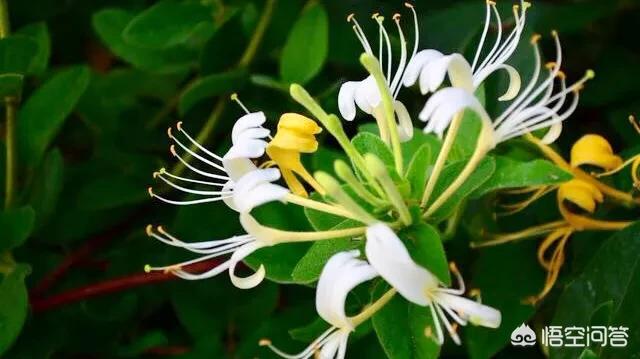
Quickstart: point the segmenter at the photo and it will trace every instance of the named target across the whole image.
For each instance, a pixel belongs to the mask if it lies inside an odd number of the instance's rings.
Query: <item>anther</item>
[[[163,167],[161,168],[160,168],[158,172],[161,174],[162,174],[166,173],[166,169]]]
[[[556,76],[562,80],[566,79],[566,75],[563,71],[559,70],[556,75]]]
[[[531,38],[530,42],[532,43],[530,44],[537,44],[537,42],[541,39],[541,35],[539,34],[534,34]]]
[[[494,6],[496,5],[496,2],[495,1],[487,0],[486,3],[487,5]]]
[[[179,121],[176,125],[177,129],[180,131],[182,131],[182,121]]]
[[[154,197],[154,193],[153,192],[152,187],[148,187],[148,194],[151,195],[149,196],[153,198]]]
[[[172,154],[172,155],[177,157],[177,153],[175,149],[175,145],[171,145],[170,147],[170,151]]]
[[[454,263],[456,262],[451,262],[450,261],[449,266],[450,271],[454,273],[455,274],[459,273],[459,271],[456,264]]]
[[[150,224],[146,226],[145,231],[147,235],[147,236],[151,237],[153,234],[153,226]]]
[[[394,21],[399,22],[401,15],[399,13],[395,13],[392,18]]]
[[[347,22],[351,22],[354,19],[355,15],[356,14],[352,13],[348,15],[347,18]]]
[[[167,130],[167,134],[169,138],[173,139],[172,130],[172,129],[170,126]]]
[[[250,112],[246,106],[241,102],[237,94],[238,93],[234,93],[230,95],[230,99],[235,102],[248,114],[250,113]]]
[[[413,4],[406,2],[404,4],[405,7],[410,8],[414,8]]]
[[[558,37],[558,32],[556,30],[552,30],[551,33],[552,36],[554,37]]]
[[[376,12],[372,14],[371,18],[379,21],[382,19],[383,19],[378,12]],[[380,20],[378,19],[381,18]]]
[[[529,2],[525,2],[527,1],[523,2],[523,10],[525,10],[531,7],[533,5]]]
[[[160,174],[160,172],[156,172],[158,171],[154,172],[153,173],[153,178],[156,179]]]
[[[640,134],[640,125],[636,120],[635,116],[631,115],[629,115],[628,119],[636,131]]]
[[[156,228],[159,233],[164,235],[168,235],[167,234],[163,227],[161,226],[157,226],[157,228]]]
[[[554,68],[556,66],[556,62],[550,61],[552,62],[549,62],[545,64],[545,68],[550,70]]]
[[[148,264],[147,263],[144,267],[144,272],[146,273],[150,273],[152,270],[150,265]]]
[[[258,343],[260,347],[261,346],[268,346],[272,344],[271,340],[264,338],[262,339],[260,339]]]
[[[470,297],[479,298],[477,299],[481,298],[481,293],[480,289],[476,288],[469,290],[469,295]]]
[[[585,74],[585,78],[588,79],[593,79],[595,76],[595,72],[593,70],[589,69],[588,69]]]

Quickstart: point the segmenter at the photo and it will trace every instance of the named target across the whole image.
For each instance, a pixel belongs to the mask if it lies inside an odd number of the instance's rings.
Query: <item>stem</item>
[[[10,208],[13,204],[15,193],[16,165],[16,150],[15,137],[16,115],[16,99],[7,97],[5,100],[6,138],[5,139],[6,150],[5,187],[5,200],[4,205],[5,209]]]
[[[588,174],[579,168],[573,167],[566,161],[551,147],[543,143],[537,138],[531,134],[527,134],[523,137],[533,144],[550,160],[564,170],[573,174],[575,177],[585,181],[595,186],[606,195],[629,207],[640,203],[640,199],[634,199],[632,195],[626,192],[620,191],[601,182],[592,176]]]
[[[237,64],[235,68],[244,68],[249,66],[253,60],[268,25],[271,19],[276,0],[267,0],[263,9],[261,17],[243,55]],[[196,137],[196,141],[203,144],[209,137],[212,132],[219,121],[226,107],[227,99],[222,95],[218,100],[212,112],[207,121]],[[184,171],[186,166],[180,162],[173,169],[174,173],[178,175]],[[187,157],[186,160],[189,161],[192,157]]]
[[[353,216],[350,212],[343,208],[338,206],[332,205],[296,195],[290,194],[285,197],[285,201],[294,204],[304,207],[323,212],[359,221],[359,219],[357,216]]]
[[[446,160],[451,149],[460,126],[463,116],[463,112],[460,112],[453,118],[446,136],[433,168],[433,170],[429,178],[424,191],[421,203],[422,208],[426,207],[442,170],[446,162]]]
[[[498,235],[494,236],[495,239],[478,243],[471,243],[472,248],[486,247],[505,243],[537,236],[549,233],[564,227],[569,227],[569,224],[565,220],[560,220],[532,227],[521,231],[505,234]]]
[[[483,122],[483,127],[477,141],[476,149],[462,171],[450,185],[446,189],[433,203],[424,214],[425,219],[429,217],[447,201],[464,183],[477,167],[480,162],[491,148],[491,128]]]
[[[350,318],[352,323],[353,323],[354,327],[359,325],[371,317],[389,302],[393,297],[396,293],[396,289],[393,288],[388,291],[375,302],[369,306],[365,308],[362,312]]]
[[[9,36],[10,32],[10,26],[8,9],[7,2],[6,0],[0,0],[0,39]]]
[[[31,308],[34,313],[42,312],[48,310],[64,305],[81,301],[91,298],[119,292],[132,288],[179,279],[179,278],[170,273],[166,273],[161,272],[143,273],[138,273],[115,278],[69,290],[65,292],[44,298],[38,298],[32,295],[30,300],[31,302]],[[221,261],[216,259],[193,264],[186,267],[190,272],[205,272],[217,266]]]
[[[322,231],[298,232],[292,232],[282,231],[281,235],[283,243],[302,242],[324,240],[347,237],[350,237],[366,233],[367,227],[355,227],[352,228]]]
[[[384,111],[384,116],[386,119],[386,128],[388,131],[388,135],[391,141],[391,145],[393,152],[396,170],[401,177],[404,174],[403,167],[403,162],[402,151],[400,141],[398,134],[397,124],[395,118],[395,113],[393,99],[390,90],[380,66],[380,64],[376,58],[366,53],[361,55],[360,61],[369,72],[375,80],[381,98]],[[383,133],[382,128],[380,128],[381,135]]]

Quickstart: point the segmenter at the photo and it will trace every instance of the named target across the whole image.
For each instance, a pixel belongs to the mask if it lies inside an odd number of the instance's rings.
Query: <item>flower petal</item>
[[[266,273],[265,266],[261,264],[257,271],[253,274],[247,277],[239,277],[235,275],[235,270],[237,263],[241,261],[255,251],[266,246],[258,241],[254,241],[240,247],[234,252],[229,260],[229,273],[231,281],[237,288],[244,289],[250,289],[260,284],[264,278]]]
[[[414,129],[410,116],[406,108],[403,103],[399,101],[395,101],[394,106],[395,112],[398,119],[398,130],[399,138],[401,142],[405,142],[409,140],[413,137],[413,133]]]
[[[350,121],[354,120],[356,113],[355,96],[355,92],[358,86],[358,82],[352,81],[348,81],[341,85],[338,95],[338,104],[339,110],[342,116],[345,120]]]
[[[266,203],[274,201],[283,201],[284,196],[288,194],[289,190],[281,186],[270,183],[280,178],[280,171],[274,167],[267,169],[257,169],[246,174],[235,183],[233,193],[233,200],[235,207],[240,212],[249,212],[254,208]]]
[[[400,239],[396,235],[391,228],[382,223],[378,223],[370,226],[367,230],[367,239],[365,250],[369,262],[387,282],[393,286],[400,294],[408,300],[418,305],[425,306],[429,304],[429,300],[426,295],[427,291],[437,287],[438,283],[437,278],[428,271],[414,262],[409,253]]]
[[[447,306],[455,310],[459,314],[461,318],[467,320],[474,325],[478,325],[490,328],[499,328],[501,321],[501,312],[493,308],[463,297],[447,293],[440,292],[436,296],[438,302],[442,305]]]
[[[239,141],[239,135],[246,130],[251,128],[260,127],[266,120],[265,114],[261,111],[247,114],[239,118],[234,125],[232,132],[232,139],[234,145]]]
[[[403,77],[403,86],[408,87],[413,86],[416,82],[424,66],[430,62],[445,55],[440,52],[436,50],[428,49],[426,50],[422,50],[414,55],[409,62],[405,70]]]
[[[323,269],[318,283],[316,295],[316,308],[320,316],[325,320],[334,326],[341,328],[354,329],[345,312],[345,304],[348,293],[359,284],[372,279],[377,276],[375,269],[366,262],[357,258],[361,253],[357,250],[337,253],[328,260]]]

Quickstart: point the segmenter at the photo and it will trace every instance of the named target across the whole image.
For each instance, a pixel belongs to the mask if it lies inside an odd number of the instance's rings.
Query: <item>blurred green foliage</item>
[[[16,199],[0,216],[0,354],[7,358],[113,358],[169,356],[183,358],[253,358],[273,355],[256,344],[265,336],[287,349],[301,349],[323,326],[315,322],[313,289],[309,287],[267,283],[247,292],[233,287],[225,276],[197,282],[163,280],[113,289],[88,300],[92,293],[72,290],[117,278],[116,283],[140,275],[145,263],[172,263],[184,255],[144,237],[146,223],[163,223],[189,241],[213,239],[238,233],[237,215],[218,203],[176,208],[151,201],[146,194],[155,169],[174,166],[164,131],[179,120],[193,133],[200,133],[210,149],[223,150],[229,146],[228,132],[242,110],[227,103],[230,92],[238,92],[247,107],[263,111],[272,122],[283,112],[302,110],[289,99],[287,89],[290,82],[304,83],[326,108],[336,109],[338,86],[346,79],[361,78],[365,72],[357,62],[361,49],[345,17],[354,12],[373,34],[374,23],[365,20],[374,12],[390,15],[403,9],[398,1],[317,1],[277,0],[270,14],[264,14],[271,0],[162,0],[30,1],[8,0],[11,34],[0,40],[0,95],[17,105],[16,132],[17,166]],[[472,252],[467,242],[483,230],[515,230],[555,217],[553,198],[536,204],[522,215],[497,223],[491,217],[492,190],[517,185],[517,176],[484,182],[495,170],[509,174],[534,173],[530,181],[547,181],[536,176],[558,169],[548,167],[517,144],[486,160],[486,174],[479,170],[478,186],[470,179],[465,191],[481,199],[467,203],[461,227],[445,244],[448,258],[461,263],[470,284],[482,290],[483,300],[502,309],[503,326],[498,330],[465,328],[466,347],[443,346],[442,356],[482,358],[522,356],[522,352],[507,346],[511,330],[522,322],[580,324],[605,316],[604,322],[632,326],[631,344],[626,353],[600,349],[591,354],[613,359],[637,352],[640,314],[635,306],[640,290],[637,269],[640,239],[637,225],[605,241],[605,233],[583,233],[570,242],[572,254],[552,295],[538,309],[521,303],[521,299],[540,290],[544,273],[535,261],[535,246],[530,242]],[[640,111],[640,49],[635,26],[640,15],[640,4],[634,0],[534,1],[527,29],[545,34],[557,28],[563,41],[565,70],[571,78],[592,67],[598,74],[584,92],[580,109],[567,123],[558,147],[566,154],[571,143],[587,132],[601,133],[611,140],[616,151],[631,148],[631,153],[639,152],[640,137],[629,128],[626,115]],[[440,348],[413,344],[411,340],[429,319],[415,307],[395,299],[369,326],[350,339],[350,357],[431,358]],[[473,52],[484,18],[484,1],[417,1],[421,28],[420,48],[434,47],[444,52]],[[305,244],[259,252],[247,261],[252,266],[269,261],[268,277],[279,282],[313,283],[320,269],[313,260],[329,256],[323,244]],[[298,229],[340,226],[325,218],[309,224],[303,214],[269,210],[268,205],[258,215],[276,227]],[[315,154],[308,163],[316,169],[326,168],[336,156],[329,147]],[[406,162],[435,158],[437,144],[414,148],[421,156]],[[0,184],[5,188],[5,143],[0,141]],[[530,69],[529,52],[520,50],[513,62]],[[415,92],[405,102],[414,113],[424,101]],[[552,358],[576,357],[576,352],[550,352]],[[462,159],[469,150],[462,142],[454,150]],[[414,186],[425,181],[417,172],[410,180]],[[255,42],[254,32],[264,26],[264,37]],[[56,293],[80,293],[73,301]],[[497,80],[486,89],[492,95],[500,85]],[[350,249],[350,241],[338,239],[336,244]],[[529,357],[541,357],[543,353],[531,348]],[[4,119],[0,121],[3,139],[7,129]],[[458,202],[442,208],[453,212]],[[604,208],[603,213],[617,214],[616,209]],[[397,330],[384,322],[401,323]],[[455,176],[455,163],[447,169]]]

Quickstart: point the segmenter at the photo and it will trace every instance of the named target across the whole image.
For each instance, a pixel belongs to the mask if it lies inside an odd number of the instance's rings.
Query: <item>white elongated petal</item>
[[[229,260],[229,275],[232,283],[237,287],[241,289],[248,289],[253,288],[260,284],[265,277],[266,271],[263,265],[261,264],[258,270],[248,277],[239,277],[235,275],[235,269],[237,264],[256,250],[266,246],[265,244],[259,241],[255,241],[244,245],[239,248],[234,252]]]
[[[402,82],[405,87],[409,87],[414,85],[418,79],[420,75],[421,71],[425,65],[434,60],[443,56],[444,56],[441,52],[431,49],[422,50],[414,55],[409,62],[406,68],[404,73]]]
[[[230,196],[223,198],[224,203],[230,208],[236,212],[240,212],[235,203],[233,196]],[[233,191],[234,183],[231,179],[225,183],[225,184],[222,189],[224,191],[232,193]]]
[[[451,87],[440,90],[430,97],[425,106],[418,116],[420,120],[429,122],[425,128],[425,132],[435,132],[441,134],[451,121],[454,115],[465,109],[469,109],[475,112],[480,116],[482,120],[491,123],[489,116],[484,108],[473,94],[463,89]]]
[[[492,73],[500,69],[504,69],[508,76],[508,88],[502,96],[497,99],[500,101],[509,101],[514,99],[518,94],[521,88],[521,77],[518,71],[513,67],[509,65],[505,64],[501,64],[493,67],[488,67],[483,69],[477,73],[473,77],[473,84],[474,88],[479,87],[486,78]]]
[[[341,85],[338,96],[338,104],[339,110],[342,116],[345,120],[350,121],[354,120],[356,113],[355,96],[355,92],[358,87],[359,82],[352,81],[348,81]]]
[[[359,82],[357,88],[355,92],[355,101],[359,108],[367,114],[371,114],[373,111],[373,109],[379,105],[381,101],[381,97],[374,78],[372,76],[368,76],[367,78]]]
[[[377,276],[375,269],[366,262],[357,258],[361,253],[357,250],[338,253],[331,257],[324,267],[318,282],[316,297],[316,308],[320,316],[326,321],[336,327],[352,330],[353,326],[350,321],[345,312],[345,303],[348,293],[358,285],[374,278]]]
[[[249,158],[242,156],[237,156],[233,146],[223,158],[223,164],[225,171],[233,181],[236,181],[246,174],[257,169],[255,165]]]
[[[420,87],[422,94],[426,94],[430,92],[435,92],[442,84],[448,73],[452,86],[462,88],[473,92],[473,78],[471,68],[467,61],[459,54],[451,54],[453,55],[442,56],[439,58],[435,58],[431,61],[423,66],[420,74],[419,81]]]
[[[365,250],[369,262],[381,276],[404,297],[408,300],[418,305],[425,306],[429,304],[429,300],[426,295],[427,290],[438,287],[438,279],[425,269],[414,262],[403,243],[396,235],[390,227],[380,223],[369,226],[366,233],[367,239]]]
[[[558,139],[561,134],[563,127],[562,122],[556,122],[550,126],[548,132],[542,137],[541,142],[548,145],[554,142]]]
[[[411,139],[413,135],[414,128],[408,111],[402,102],[396,100],[394,103],[394,109],[398,119],[398,130],[399,138],[401,142],[405,142]]]
[[[501,315],[500,311],[472,300],[459,296],[441,292],[435,295],[437,302],[444,307],[448,307],[456,311],[461,318],[468,321],[473,324],[491,328],[499,328],[501,321]]]
[[[234,185],[233,196],[234,207],[240,212],[249,212],[254,208],[266,203],[274,201],[282,201],[285,196],[289,193],[289,190],[281,186],[270,183],[280,178],[280,171],[274,167],[267,169],[258,169],[250,172],[241,177]]]
[[[247,114],[239,118],[234,125],[232,131],[232,141],[234,145],[240,141],[240,135],[248,129],[260,127],[265,123],[266,119],[264,113],[260,111],[261,112],[256,112]]]

